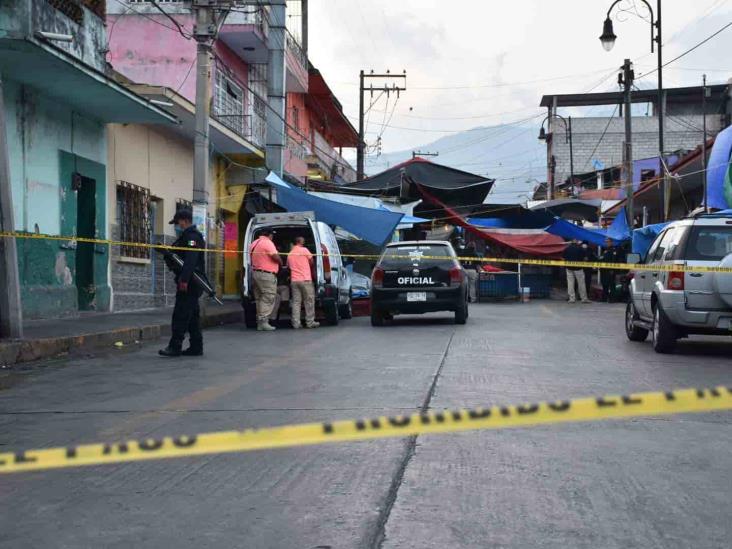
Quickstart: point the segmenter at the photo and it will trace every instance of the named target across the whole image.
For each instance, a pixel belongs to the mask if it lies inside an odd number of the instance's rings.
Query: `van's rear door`
[[[242,267],[241,294],[242,298],[251,298],[250,289],[252,286],[251,257],[249,251],[252,241],[254,231],[253,229],[255,221],[253,217],[248,224],[244,239],[244,248],[242,256],[243,263]]]
[[[311,213],[311,217],[307,218],[307,223],[313,236],[313,240],[315,249],[316,279],[316,291],[325,284],[325,278],[324,263],[321,239],[315,221],[314,213]]]

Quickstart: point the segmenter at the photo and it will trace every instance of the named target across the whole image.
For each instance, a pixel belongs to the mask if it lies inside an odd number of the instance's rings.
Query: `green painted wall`
[[[96,237],[106,238],[106,129],[104,124],[72,110],[62,102],[45,96],[38,91],[7,80],[5,88],[5,106],[10,157],[11,182],[13,194],[16,231],[37,232],[54,235],[75,236],[77,226],[77,192],[72,187],[73,172],[96,180],[96,193],[94,198]],[[76,282],[76,252],[73,242],[18,239],[18,251],[24,319],[51,318],[78,314],[79,304]],[[108,250],[106,246],[96,246],[93,260],[94,284],[93,298],[88,308],[100,311],[109,310],[111,291],[108,279]]]

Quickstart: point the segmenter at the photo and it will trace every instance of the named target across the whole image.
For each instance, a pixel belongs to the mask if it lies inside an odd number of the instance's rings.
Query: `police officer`
[[[176,271],[175,281],[177,290],[172,319],[172,333],[170,341],[167,347],[159,351],[159,355],[169,357],[182,356],[201,356],[203,352],[203,341],[200,323],[200,310],[199,299],[204,291],[192,279],[194,271],[205,273],[204,251],[205,243],[203,236],[192,222],[192,213],[188,210],[179,210],[169,223],[174,224],[178,238],[172,245],[177,248],[185,248],[185,250],[172,250],[183,259],[183,266]],[[189,347],[185,350],[181,350],[186,331],[189,335]]]

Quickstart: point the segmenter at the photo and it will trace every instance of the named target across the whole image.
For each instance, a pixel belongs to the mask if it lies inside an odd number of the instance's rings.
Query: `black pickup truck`
[[[467,279],[454,250],[450,243],[445,241],[406,241],[390,244],[386,247],[372,273],[371,308],[371,322],[373,326],[382,326],[385,319],[398,314],[420,314],[429,312],[454,311],[456,324],[465,324],[468,316]]]

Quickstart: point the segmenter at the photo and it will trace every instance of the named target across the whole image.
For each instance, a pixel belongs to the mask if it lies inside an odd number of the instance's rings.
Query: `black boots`
[[[165,357],[176,357],[181,356],[182,352],[179,348],[174,348],[169,345],[167,347],[158,351],[158,355]]]
[[[204,351],[200,348],[194,348],[190,347],[179,353],[183,356],[202,356]]]

